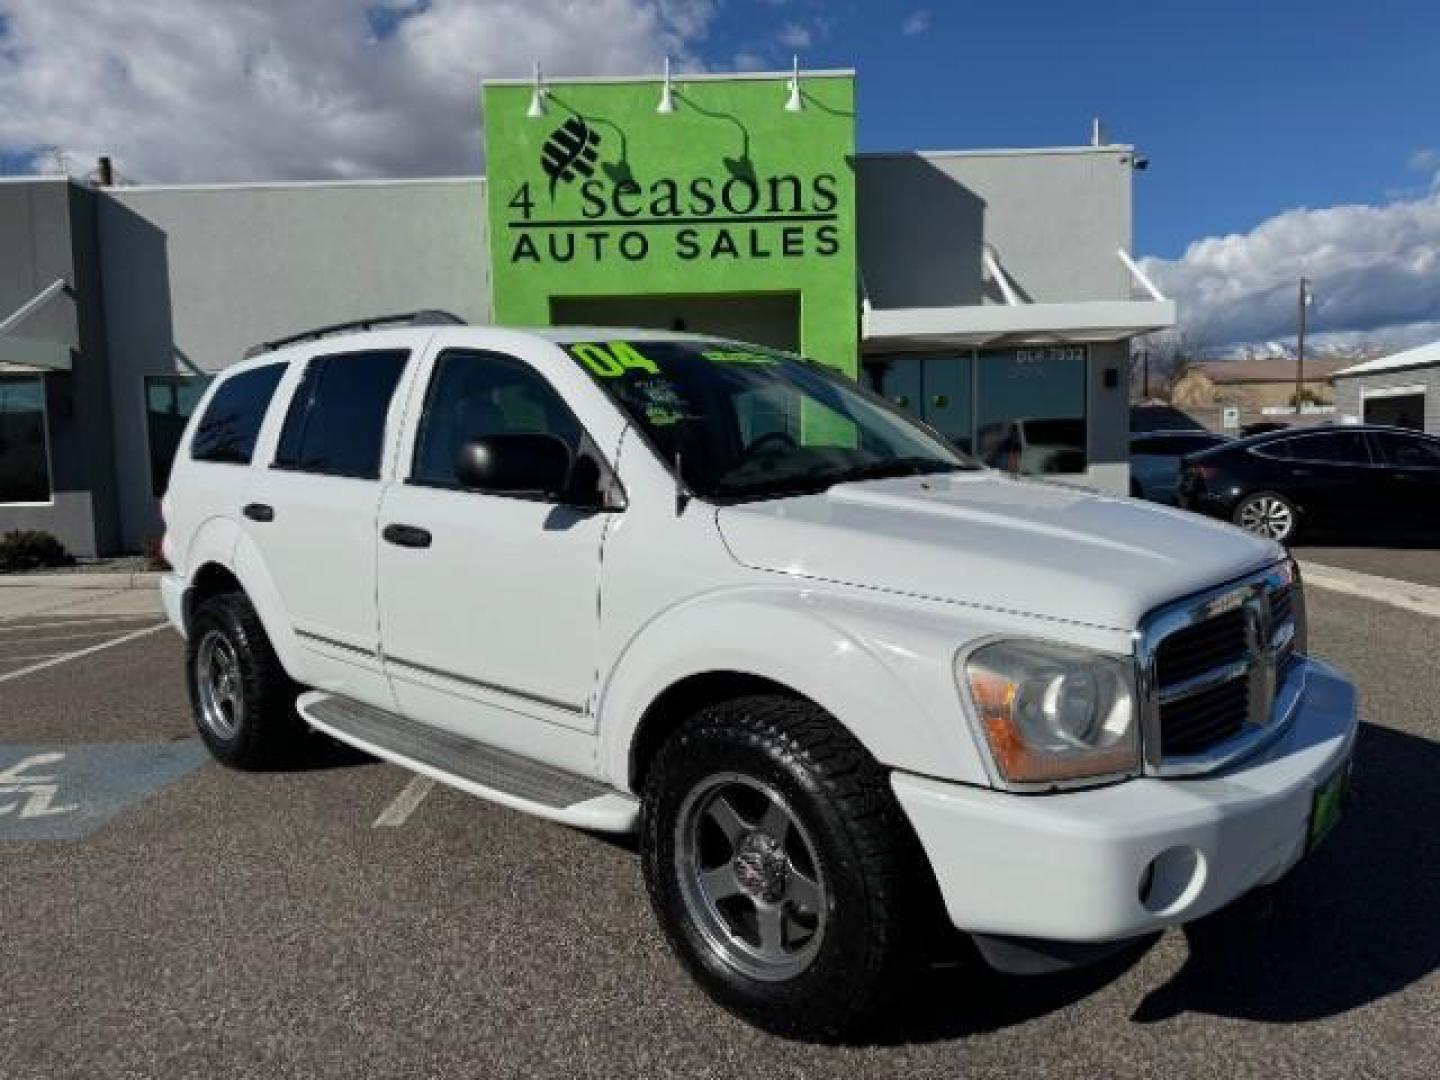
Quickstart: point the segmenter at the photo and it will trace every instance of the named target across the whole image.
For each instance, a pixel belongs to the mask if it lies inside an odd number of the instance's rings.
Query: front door
[[[433,360],[412,457],[398,469],[402,481],[386,491],[379,514],[379,601],[384,662],[402,714],[511,751],[582,768],[585,762],[568,758],[586,746],[562,733],[594,730],[590,698],[595,683],[600,555],[608,515],[570,508],[542,498],[460,489],[456,475],[457,452],[468,441],[502,433],[545,432],[558,436],[577,454],[583,437],[581,426],[548,381],[517,358],[490,352],[451,348]]]
[[[1417,434],[1413,435],[1396,432],[1371,432],[1367,436],[1375,450],[1378,466],[1375,472],[1389,518],[1398,524],[1433,531],[1440,530],[1440,440]]]

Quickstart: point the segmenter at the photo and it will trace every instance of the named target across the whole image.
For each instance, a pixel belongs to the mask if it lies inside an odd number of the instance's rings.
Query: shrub
[[[0,572],[6,572],[73,565],[75,560],[58,539],[47,532],[32,530],[11,530],[0,536]]]

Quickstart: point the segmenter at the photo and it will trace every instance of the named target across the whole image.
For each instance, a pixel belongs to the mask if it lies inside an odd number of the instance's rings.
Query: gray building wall
[[[1038,304],[1132,299],[1135,286],[1115,252],[1132,246],[1133,149],[1125,145],[1057,149],[860,155],[857,159],[857,209],[860,265],[866,295],[875,308],[975,306],[1006,303],[1003,294],[984,268],[983,251],[988,244],[1023,300]],[[1116,492],[1128,491],[1128,342],[1091,344],[1088,395],[1088,472],[1074,479]],[[1115,386],[1105,386],[1107,370],[1117,371]]]
[[[861,155],[857,159],[857,218],[859,253],[864,286],[873,307],[933,307],[1004,303],[1003,295],[983,271],[982,248],[988,242],[1024,300],[1037,303],[1129,299],[1132,293],[1130,278],[1114,252],[1131,247],[1133,150],[1122,147]]]
[[[71,371],[45,373],[47,434],[52,498],[50,505],[0,506],[0,530],[35,529],[53,533],[75,555],[90,556],[113,548],[118,534],[109,401],[109,379],[97,243],[95,194],[60,177],[0,182],[0,318],[4,318],[59,278],[68,284],[66,293],[51,300],[12,329],[5,354],[23,361],[24,342],[57,343],[70,349]]]
[[[327,323],[421,308],[441,308],[480,324],[491,320],[484,180],[470,178],[440,181],[113,189],[101,203],[99,219],[112,376],[113,416],[123,547],[134,550],[163,530],[157,502],[151,491],[144,391],[145,375],[215,372],[238,360],[249,345]]]
[[[1366,391],[1414,386],[1425,387],[1424,429],[1427,433],[1440,435],[1440,366],[1431,365],[1358,376],[1336,378],[1333,385],[1337,417],[1363,418],[1363,396]]]

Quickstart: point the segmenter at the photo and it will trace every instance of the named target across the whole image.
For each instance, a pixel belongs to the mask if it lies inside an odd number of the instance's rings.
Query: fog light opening
[[[1171,915],[1181,912],[1195,900],[1204,884],[1206,866],[1202,853],[1196,848],[1185,846],[1167,849],[1146,866],[1139,880],[1138,899],[1145,909],[1155,915]]]

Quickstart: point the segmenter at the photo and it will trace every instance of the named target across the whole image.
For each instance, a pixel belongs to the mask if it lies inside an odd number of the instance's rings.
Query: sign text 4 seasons
[[[510,263],[544,264],[641,262],[662,253],[686,262],[791,259],[837,256],[841,248],[838,223],[839,185],[835,173],[822,172],[811,175],[782,174],[753,178],[700,176],[681,180],[665,176],[643,185],[629,178],[612,183],[594,176],[576,185],[579,200],[578,215],[549,217],[538,214],[539,202],[530,181],[521,182],[509,197]],[[546,195],[542,184],[539,199]]]

